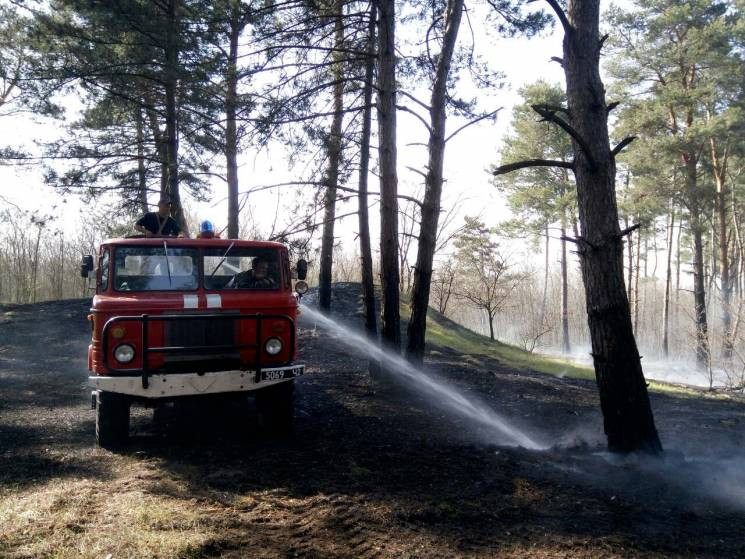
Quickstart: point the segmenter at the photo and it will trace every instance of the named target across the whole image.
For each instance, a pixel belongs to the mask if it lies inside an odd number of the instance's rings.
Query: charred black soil
[[[260,433],[251,403],[222,409],[208,406],[184,417],[174,413],[155,423],[149,410],[134,410],[130,445],[116,454],[93,445],[94,418],[87,386],[86,351],[90,327],[85,318],[90,301],[78,300],[0,308],[0,557],[345,557],[603,557],[658,556],[743,557],[745,553],[745,403],[742,398],[674,390],[652,393],[652,404],[666,453],[663,458],[609,457],[603,450],[602,425],[594,383],[510,369],[489,358],[432,346],[427,355],[428,370],[480,401],[550,448],[538,452],[505,446],[499,436],[412,393],[369,383],[366,359],[304,317],[300,339],[307,375],[297,381],[296,429],[292,436],[278,441]],[[358,286],[336,285],[333,302],[335,315],[355,326],[360,324]]]

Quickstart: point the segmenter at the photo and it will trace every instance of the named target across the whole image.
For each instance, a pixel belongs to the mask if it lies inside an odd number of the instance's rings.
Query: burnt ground
[[[308,557],[745,557],[745,402],[742,398],[671,389],[651,394],[657,423],[667,453],[663,459],[636,457],[614,458],[603,452],[602,426],[594,383],[508,369],[494,360],[435,347],[428,352],[427,368],[523,429],[550,449],[534,451],[510,447],[499,433],[477,426],[423,398],[369,383],[366,359],[304,318],[300,340],[308,374],[297,382],[296,428],[291,438],[271,439],[259,433],[252,407],[195,409],[187,418],[174,415],[155,424],[150,410],[134,410],[130,446],[117,454],[93,446],[94,417],[86,384],[87,299],[0,308],[0,557]],[[338,285],[333,297],[339,319],[356,323],[359,301],[356,285]]]

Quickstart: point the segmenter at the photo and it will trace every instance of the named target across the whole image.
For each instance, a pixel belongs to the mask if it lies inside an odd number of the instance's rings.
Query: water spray
[[[302,304],[303,313],[335,333],[340,341],[352,348],[364,352],[370,358],[381,362],[386,369],[394,370],[421,391],[435,397],[450,410],[474,422],[498,432],[507,439],[509,446],[518,446],[534,450],[541,450],[547,447],[536,442],[521,431],[510,424],[491,409],[466,397],[453,387],[440,380],[432,378],[420,369],[415,367],[401,356],[384,351],[378,344],[372,342],[362,334],[338,323],[312,308]]]

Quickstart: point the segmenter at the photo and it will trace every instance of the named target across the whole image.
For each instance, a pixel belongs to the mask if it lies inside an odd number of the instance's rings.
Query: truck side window
[[[100,268],[101,272],[100,291],[105,291],[108,289],[109,277],[109,250],[107,247],[103,252],[100,261]]]

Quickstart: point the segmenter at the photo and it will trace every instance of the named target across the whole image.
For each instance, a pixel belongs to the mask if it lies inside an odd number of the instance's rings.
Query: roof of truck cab
[[[286,247],[282,243],[270,241],[244,240],[240,239],[215,239],[167,237],[163,237],[138,237],[107,239],[101,244],[105,245],[126,246],[162,246],[164,241],[171,247],[219,248],[222,247],[228,248],[232,243],[236,247],[265,248],[272,248],[276,249]]]

